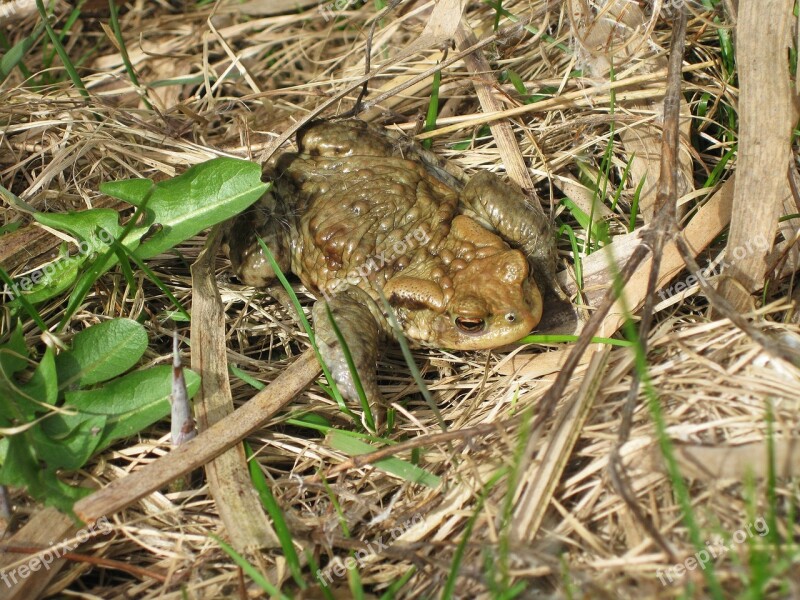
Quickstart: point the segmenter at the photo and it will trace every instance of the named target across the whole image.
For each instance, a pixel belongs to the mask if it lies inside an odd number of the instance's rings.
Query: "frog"
[[[283,152],[264,169],[273,183],[267,195],[232,223],[225,247],[235,275],[245,285],[267,289],[277,277],[257,238],[262,238],[282,272],[292,272],[317,299],[311,311],[318,349],[344,399],[357,402],[360,397],[336,328],[350,355],[368,402],[386,406],[377,381],[376,364],[384,342],[401,332],[410,346],[468,351],[493,349],[513,344],[530,333],[542,320],[545,296],[555,293],[556,242],[550,218],[537,206],[533,206],[521,188],[484,169],[468,178],[413,139],[355,118],[315,121],[297,131],[296,152]]]

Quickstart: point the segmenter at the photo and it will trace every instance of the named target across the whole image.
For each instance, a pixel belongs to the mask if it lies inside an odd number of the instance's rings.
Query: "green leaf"
[[[147,224],[159,223],[161,230],[141,245],[135,254],[140,258],[145,259],[164,252],[208,227],[239,214],[262,196],[268,186],[261,182],[261,165],[248,161],[224,157],[211,160],[194,166],[180,176],[156,184],[146,206]],[[138,179],[120,182],[110,182],[102,185],[100,191],[139,206],[149,192],[151,184],[149,180]]]
[[[441,482],[439,477],[406,461],[392,457],[374,462],[374,466],[410,482],[417,483],[433,488],[438,486]],[[331,447],[352,456],[374,452],[376,448],[340,431],[332,431],[328,438]]]
[[[92,326],[75,336],[72,349],[55,358],[52,350],[48,347],[29,381],[21,385],[13,379],[14,374],[30,366],[21,326],[12,331],[9,342],[0,348],[0,424],[28,424],[28,428],[0,440],[0,483],[26,489],[31,497],[68,512],[75,501],[91,491],[65,484],[58,477],[59,471],[79,469],[96,453],[120,438],[132,435],[169,414],[172,388],[172,367],[168,364],[119,376],[139,360],[147,345],[147,338],[142,325],[128,319],[117,319]],[[100,388],[65,392],[65,402],[58,413],[45,414],[58,399],[60,376],[73,384],[89,385],[117,377]],[[193,372],[185,369],[184,374],[190,398],[199,390],[200,378]],[[34,424],[33,420],[43,414],[47,417]]]
[[[18,321],[16,327],[12,333],[9,341],[0,347],[0,424],[7,426],[13,422],[23,419],[32,419],[36,410],[36,406],[25,398],[22,394],[14,375],[28,367],[28,351],[25,345],[21,323]]]
[[[92,209],[87,211],[64,213],[34,213],[35,221],[47,226],[67,232],[79,239],[78,252],[70,257],[65,246],[57,260],[45,265],[40,269],[16,282],[27,300],[32,303],[38,303],[58,295],[70,286],[76,279],[80,270],[89,259],[108,250],[113,240],[121,234],[123,228],[118,224],[119,214],[111,209]],[[139,237],[146,231],[146,227],[138,227],[125,243],[133,250],[138,244]],[[108,270],[117,262],[117,257],[112,254],[101,268],[101,272]]]
[[[58,392],[58,382],[54,354],[51,347],[47,347],[45,352],[30,381],[19,388],[29,396],[41,402],[52,405],[56,403]]]
[[[4,464],[0,470],[0,484],[27,489],[30,496],[64,512],[71,513],[73,502],[89,494],[93,490],[67,485],[59,480],[54,470],[42,465],[35,454],[36,439],[30,430],[22,434],[10,436]]]
[[[148,178],[140,178],[126,180],[105,182],[101,184],[100,191],[105,194],[119,199],[136,206],[138,206],[147,195],[153,186],[152,180]]]
[[[27,357],[29,356],[27,348],[24,341],[23,331],[21,322],[17,321],[15,329],[12,333],[8,343],[0,347],[0,371],[8,377],[16,373],[25,369],[28,365]]]
[[[87,257],[78,255],[70,257],[67,253],[66,246],[62,246],[59,259],[45,265],[40,269],[28,275],[14,279],[11,291],[14,300],[8,304],[13,307],[23,304],[23,301],[33,304],[49,299],[63,292],[76,278],[80,268]],[[44,330],[48,328],[42,324],[40,328]]]
[[[33,215],[36,221],[45,225],[67,232],[83,241],[87,242],[90,251],[95,252],[108,250],[112,238],[117,238],[123,229],[118,223],[119,215],[114,209],[98,208],[78,212],[58,213],[37,213]],[[140,227],[139,232],[143,233],[146,228]]]
[[[149,179],[137,179],[101,184],[101,192],[139,206],[147,199],[144,220],[130,231],[121,243],[143,260],[165,251],[203,230],[238,214],[260,198],[269,186],[261,182],[261,166],[255,163],[231,158],[218,158],[194,166],[181,175],[154,185]],[[111,209],[93,209],[74,213],[35,213],[34,218],[42,224],[66,231],[81,240],[80,252],[71,258],[64,252],[61,258],[38,271],[38,279],[21,290],[30,303],[42,302],[59,294],[75,282],[81,269],[91,256],[108,252],[112,239],[121,235],[124,228],[120,226],[118,213]],[[96,265],[93,269],[95,278],[118,263],[118,255],[110,254],[102,265]],[[157,222],[162,229],[139,247],[143,235]]]
[[[58,370],[60,388],[78,384],[84,386],[108,380],[126,371],[136,364],[143,354],[147,346],[147,335],[143,326],[135,321],[128,319],[115,319],[91,326],[75,336],[72,349],[59,355],[56,362]]]
[[[80,415],[102,415],[108,418],[97,449],[103,449],[116,440],[134,435],[146,427],[166,417],[170,411],[170,397],[172,390],[172,368],[169,364],[155,367],[131,373],[96,389],[67,392],[65,396],[65,408],[72,408],[78,411]],[[183,369],[189,397],[193,397],[199,388],[200,376],[188,369]],[[64,417],[64,422],[70,424],[69,417]]]
[[[79,469],[88,461],[98,448],[106,425],[107,418],[102,415],[80,415],[81,419],[69,436],[62,438],[49,435],[48,427],[34,428],[30,431],[34,442],[36,455],[39,460],[43,462],[46,468],[55,472],[60,469],[73,470]],[[43,424],[55,419],[46,419]]]

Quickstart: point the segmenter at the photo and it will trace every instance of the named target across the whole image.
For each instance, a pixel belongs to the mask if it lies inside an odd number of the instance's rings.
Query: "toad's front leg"
[[[278,277],[258,241],[260,237],[270,251],[274,259],[283,273],[289,272],[291,265],[291,247],[289,241],[289,233],[276,212],[275,201],[271,194],[267,194],[258,202],[235,219],[228,233],[224,250],[231,260],[233,271],[242,283],[259,288],[264,288],[274,283]]]
[[[337,336],[326,309],[326,300],[332,316],[346,344],[369,404],[379,413],[383,410],[383,400],[377,384],[376,365],[383,328],[379,325],[383,318],[374,301],[366,292],[355,286],[347,286],[334,294],[318,300],[313,307],[313,317],[317,344],[321,355],[329,369],[343,397],[348,400],[358,402],[359,396],[341,344]]]

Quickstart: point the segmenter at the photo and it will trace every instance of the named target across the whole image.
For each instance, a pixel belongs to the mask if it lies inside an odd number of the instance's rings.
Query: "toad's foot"
[[[327,305],[348,349],[366,398],[373,410],[380,413],[385,405],[377,384],[376,365],[382,331],[378,319],[383,319],[375,303],[367,293],[355,286],[348,286],[327,299]],[[355,382],[347,362],[344,351],[326,309],[326,299],[322,298],[315,303],[313,313],[316,341],[321,355],[343,397],[350,401],[359,402],[359,396]]]

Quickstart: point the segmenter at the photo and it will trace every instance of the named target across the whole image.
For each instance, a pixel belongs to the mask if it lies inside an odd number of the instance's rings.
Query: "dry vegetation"
[[[653,395],[639,391],[628,437],[619,440],[620,421],[637,362],[629,347],[602,352],[603,364],[580,363],[548,428],[530,436],[531,419],[569,349],[569,344],[531,344],[507,354],[418,351],[414,355],[449,430],[485,427],[440,444],[425,437],[441,432],[440,423],[417,389],[398,348],[390,348],[379,366],[382,388],[397,410],[391,440],[415,442],[418,465],[442,478],[437,488],[413,484],[367,464],[321,478],[349,458],[319,434],[288,421],[311,412],[339,429],[358,428],[315,383],[249,439],[297,545],[322,564],[360,550],[359,574],[365,592],[377,596],[409,574],[397,597],[439,597],[465,540],[454,597],[510,597],[510,586],[521,584],[521,597],[705,597],[709,583],[699,567],[663,586],[664,571],[695,554],[677,483],[685,482],[700,544],[730,537],[761,519],[775,536],[765,536],[763,527],[716,558],[715,576],[726,596],[783,597],[800,594],[792,545],[797,489],[792,479],[800,390],[793,220],[777,238],[782,277],[771,277],[755,326],[795,362],[771,354],[729,320],[712,320],[706,296],[697,290],[659,295],[645,368]],[[24,58],[29,80],[16,68],[0,88],[0,184],[39,211],[66,211],[106,205],[131,213],[98,193],[100,183],[133,177],[163,180],[216,155],[264,160],[284,133],[324,104],[326,117],[352,109],[364,72],[365,45],[370,26],[375,24],[367,106],[362,116],[415,132],[432,96],[431,75],[397,92],[395,87],[470,46],[464,38],[445,54],[436,33],[420,38],[434,3],[410,0],[378,18],[373,3],[264,2],[173,3],[138,0],[126,3],[119,14],[126,48],[142,88],[130,83],[101,1],[71,23],[63,41],[91,97],[85,101],[65,76],[51,44],[40,41]],[[465,14],[477,38],[496,37],[480,50],[492,73],[480,72],[480,63],[457,60],[443,68],[433,149],[465,170],[505,170],[524,185],[532,183],[543,205],[574,231],[576,248],[561,234],[562,280],[575,294],[581,267],[584,301],[595,307],[610,281],[607,251],[588,255],[603,240],[560,201],[566,196],[606,227],[622,264],[636,234],[652,217],[660,162],[664,88],[674,2],[630,5],[621,15],[580,0],[506,0],[495,31],[495,8],[470,2]],[[237,543],[236,532],[226,531],[200,471],[179,486],[163,490],[112,516],[114,533],[92,540],[52,578],[45,594],[105,598],[216,598],[257,596],[259,589],[209,534]],[[679,176],[680,214],[702,266],[722,260],[736,161],[739,89],[728,42],[735,22],[726,1],[709,10],[691,1],[685,50]],[[227,322],[228,361],[257,380],[270,382],[309,345],[286,300],[244,288],[231,279],[223,256],[215,264]],[[141,272],[138,289],[130,289],[119,271],[102,275],[68,329],[73,333],[108,317],[125,316],[145,322],[151,340],[144,365],[170,364],[170,303]],[[105,485],[169,452],[168,423],[106,451],[75,479]],[[190,266],[204,245],[204,234],[147,263],[183,304],[192,304]],[[13,253],[0,236],[2,266],[16,277],[53,258],[57,239],[32,226],[24,248]],[[297,592],[279,548],[248,556],[271,581],[295,597],[321,597],[318,591]],[[0,20],[10,45],[34,30],[39,15],[19,11]],[[513,148],[480,120],[487,110],[509,111]],[[659,282],[687,281],[682,261],[668,249]],[[17,489],[11,532],[40,509]],[[659,442],[662,425],[685,479],[668,476]],[[644,267],[628,287],[628,304],[638,308],[646,295]],[[56,323],[67,301],[64,296],[38,307],[47,324]],[[619,442],[627,483],[609,474],[609,458]],[[30,215],[6,203],[0,225],[31,222]],[[255,393],[243,380],[232,376],[232,394],[238,406]],[[347,577],[330,578],[337,597],[352,596]],[[68,23],[70,6],[56,2],[56,30]],[[43,347],[37,327],[26,322],[28,345]],[[778,480],[769,480],[768,440],[773,443]],[[600,335],[614,336],[622,320],[609,316]],[[482,107],[475,87],[488,86],[490,97]],[[296,285],[308,310],[313,298]]]

